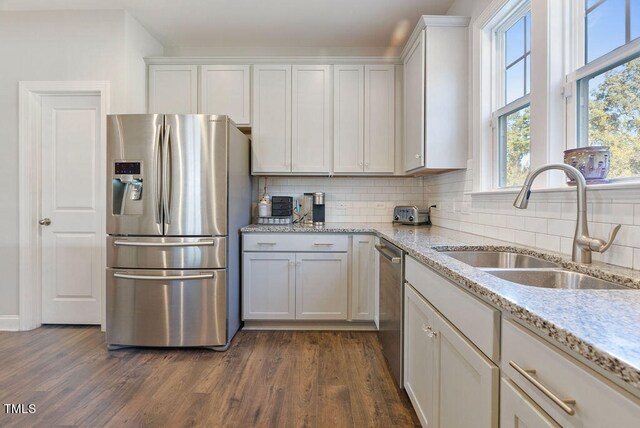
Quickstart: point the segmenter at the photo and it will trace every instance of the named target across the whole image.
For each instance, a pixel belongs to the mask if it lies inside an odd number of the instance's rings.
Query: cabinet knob
[[[420,159],[421,158],[421,154],[416,154],[415,157],[416,159]]]
[[[432,338],[437,337],[437,332],[432,329],[432,327],[427,325],[428,324],[423,324],[422,326],[422,330],[426,333],[427,337]]]
[[[38,223],[41,225],[45,226],[49,226],[51,224],[51,220],[48,218],[41,218]]]

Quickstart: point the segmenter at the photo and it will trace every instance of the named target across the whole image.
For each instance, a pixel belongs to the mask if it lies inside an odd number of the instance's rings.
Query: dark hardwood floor
[[[0,426],[110,426],[114,427],[143,426],[313,427],[364,427],[419,426],[419,422],[404,392],[395,387],[374,332],[239,332],[227,353],[195,349],[126,349],[108,352],[102,334],[97,327],[46,327],[27,332],[0,332],[0,403],[36,404],[36,414],[6,414],[4,406],[0,409]]]

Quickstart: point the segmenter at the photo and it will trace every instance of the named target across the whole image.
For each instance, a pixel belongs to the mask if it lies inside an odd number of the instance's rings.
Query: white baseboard
[[[339,321],[335,322],[327,321],[283,321],[267,320],[253,321],[246,320],[244,324],[243,330],[281,330],[302,331],[306,330],[311,331],[376,331],[377,329],[373,322],[357,322]]]
[[[0,315],[0,331],[20,331],[20,319],[18,315]]]

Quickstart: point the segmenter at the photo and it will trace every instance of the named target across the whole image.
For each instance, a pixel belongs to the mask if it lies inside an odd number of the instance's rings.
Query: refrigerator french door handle
[[[155,219],[157,224],[161,224],[162,220],[161,216],[162,204],[162,175],[161,162],[160,160],[161,156],[162,132],[158,132],[157,146],[155,152],[155,161],[156,183],[155,202],[154,200],[156,210],[155,211]]]
[[[170,191],[169,187],[170,171],[169,157],[170,151],[170,133],[171,129],[170,125],[166,125],[164,139],[163,143],[162,170],[163,177],[162,182],[162,196],[165,219],[166,224],[171,224],[171,218],[169,198],[170,198]]]
[[[137,280],[191,280],[210,279],[214,279],[214,273],[197,274],[189,275],[168,275],[164,276],[160,275],[139,275],[117,272],[113,274],[115,278]]]

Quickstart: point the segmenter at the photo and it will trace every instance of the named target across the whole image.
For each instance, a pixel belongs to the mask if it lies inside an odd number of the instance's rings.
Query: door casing
[[[41,164],[40,159],[42,148],[41,134],[42,128],[41,105],[42,97],[52,95],[88,95],[99,96],[101,113],[100,121],[101,133],[99,141],[100,159],[106,159],[106,116],[109,112],[110,98],[110,81],[20,81],[19,86],[19,261],[19,320],[20,330],[29,330],[37,328],[41,325],[41,297],[42,293],[41,244],[38,221],[41,209],[40,204]],[[101,315],[101,329],[105,330],[105,278],[103,275],[101,285],[102,304]],[[103,193],[97,197],[99,210],[105,210],[105,198]],[[104,190],[105,162],[101,162],[99,174],[103,181],[101,188]],[[106,223],[101,222],[99,234],[106,237]],[[100,240],[98,250],[105,254],[105,240]],[[106,259],[103,255],[101,270],[106,271]]]

